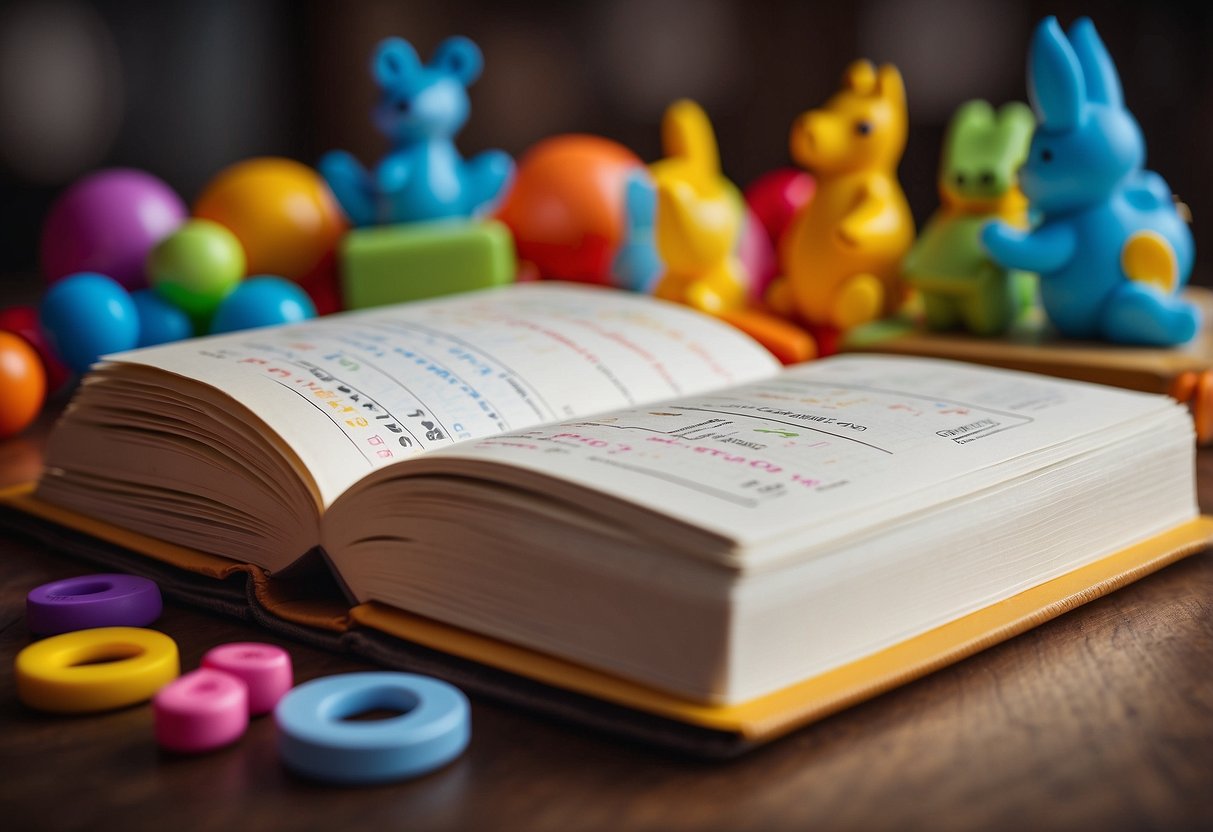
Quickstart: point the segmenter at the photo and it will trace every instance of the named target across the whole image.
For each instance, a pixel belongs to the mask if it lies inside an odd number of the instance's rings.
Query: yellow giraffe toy
[[[680,100],[668,107],[662,122],[662,141],[665,158],[649,166],[658,197],[655,224],[656,247],[666,269],[654,290],[656,297],[681,302],[714,315],[745,306],[748,275],[735,253],[744,220],[742,196],[722,174],[715,136],[707,115],[700,106],[689,100]]]
[[[869,61],[858,61],[847,67],[842,89],[821,108],[802,114],[793,125],[790,140],[792,158],[812,172],[818,184],[813,199],[796,215],[779,248],[782,277],[772,285],[766,300],[781,315],[815,326],[849,329],[892,312],[903,298],[898,265],[914,241],[913,219],[895,172],[905,146],[907,127],[905,88],[899,71],[890,64],[876,69]]]

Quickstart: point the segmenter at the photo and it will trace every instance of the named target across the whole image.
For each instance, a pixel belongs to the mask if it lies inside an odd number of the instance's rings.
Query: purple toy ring
[[[158,586],[150,579],[124,574],[95,574],[46,583],[30,591],[27,596],[27,625],[31,632],[44,636],[100,627],[119,626],[143,627],[155,621],[162,613],[163,605]]]

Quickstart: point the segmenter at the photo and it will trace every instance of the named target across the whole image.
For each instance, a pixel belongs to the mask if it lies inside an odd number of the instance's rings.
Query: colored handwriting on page
[[[284,438],[316,478],[326,503],[369,470],[461,441],[769,375],[775,364],[765,352],[724,325],[678,307],[632,296],[565,286],[540,286],[466,295],[327,318],[302,325],[238,333],[126,354],[115,359],[147,364],[203,381],[233,395]]]
[[[900,359],[844,358],[792,370],[775,378],[732,389],[476,441],[451,452],[525,466],[601,490],[735,538],[776,535],[933,487],[1090,430],[1159,408],[1157,398],[1016,374]]]

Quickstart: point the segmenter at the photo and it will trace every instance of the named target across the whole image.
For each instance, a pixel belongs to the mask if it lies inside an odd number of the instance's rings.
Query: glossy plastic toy
[[[179,653],[174,641],[162,633],[148,629],[128,627],[101,627],[56,635],[25,647],[15,658],[16,693],[22,702],[35,709],[55,713],[93,713],[124,707],[148,700],[161,688],[177,677],[179,672]]]
[[[3,404],[0,408],[0,439],[4,439],[18,434],[31,424],[37,416],[45,399],[47,384],[46,373],[36,350],[17,334],[0,331],[0,387],[4,392]]]
[[[134,349],[138,342],[139,334],[138,313],[129,293],[122,285],[103,275],[82,272],[55,283],[44,296],[40,308],[40,323],[57,355],[75,372],[83,373],[102,355]]]
[[[668,107],[662,123],[662,142],[666,157],[650,166],[657,194],[655,229],[657,249],[665,269],[653,292],[659,298],[684,303],[711,314],[745,306],[749,277],[736,253],[745,220],[744,202],[735,187],[722,175],[715,135],[705,112],[693,101],[681,100]]]
[[[203,657],[201,666],[236,676],[246,683],[248,690],[247,708],[250,715],[259,715],[271,712],[280,699],[291,689],[293,682],[292,663],[288,652],[274,645],[252,642],[238,642],[225,644],[211,649]]]
[[[466,88],[479,77],[484,62],[479,48],[465,37],[452,37],[441,43],[429,63],[423,65],[412,45],[398,37],[381,41],[372,60],[372,74],[382,93],[373,115],[377,127],[391,142],[392,150],[370,173],[345,151],[332,151],[322,159],[318,168],[350,220],[357,226],[451,218],[466,218],[483,212],[503,194],[513,171],[513,160],[502,151],[487,151],[465,162],[451,140],[468,118],[469,106]]]
[[[184,311],[165,300],[152,289],[144,289],[131,293],[131,299],[135,306],[139,325],[138,348],[174,342],[192,337],[194,333],[194,326],[188,315]]]
[[[230,745],[245,734],[249,721],[249,692],[247,684],[236,676],[210,668],[201,668],[184,675],[160,689],[153,699],[154,734],[158,744],[166,750],[184,754],[202,753]]]
[[[656,204],[651,181],[640,158],[618,142],[592,135],[568,134],[546,138],[529,149],[519,160],[517,175],[496,216],[512,231],[520,260],[533,264],[542,278],[622,287],[640,291],[647,290],[660,274],[652,227]]]
[[[1124,104],[1117,70],[1089,18],[1076,20],[1067,37],[1054,17],[1044,19],[1033,35],[1029,58],[1029,93],[1040,122],[1020,177],[1022,188],[1042,222],[1029,233],[994,222],[984,229],[981,240],[993,258],[1004,266],[1038,272],[1045,313],[1063,336],[1161,347],[1183,343],[1195,336],[1199,325],[1198,310],[1175,294],[1189,277],[1195,249],[1189,229],[1175,208],[1170,188],[1157,174],[1144,170],[1145,146],[1139,126]]]
[[[188,214],[185,204],[167,184],[149,173],[131,169],[110,169],[94,173],[73,184],[54,203],[43,225],[40,246],[41,269],[47,281],[53,283],[72,273],[93,272],[105,274],[131,290],[146,287],[145,260],[152,247],[184,222]]]
[[[214,221],[194,218],[160,242],[149,255],[147,270],[153,289],[166,300],[184,311],[198,322],[209,318],[228,294],[232,292],[245,275],[246,261],[240,242],[232,232]]]
[[[219,304],[211,321],[210,332],[215,334],[268,326],[301,322],[316,317],[316,311],[313,303],[302,287],[284,278],[265,275],[249,277],[234,288]]]
[[[208,184],[194,204],[194,217],[211,220],[229,229],[239,241],[245,253],[248,273],[280,275],[295,282],[305,282],[332,253],[348,226],[328,186],[318,173],[304,164],[287,158],[264,157],[245,160],[225,169]]]
[[[462,753],[471,738],[470,707],[462,692],[445,682],[419,675],[388,672],[338,674],[302,684],[283,697],[275,709],[280,758],[290,770],[318,780],[352,784],[388,782],[418,776],[450,762]],[[374,721],[351,721],[347,718],[373,709],[392,709],[404,712],[397,717]]]
[[[939,177],[939,191],[942,205],[929,222],[902,265],[906,281],[921,292],[928,327],[937,331],[962,327],[979,336],[994,336],[1006,330],[1022,309],[1019,274],[992,261],[980,243],[981,230],[989,220],[997,218],[1014,228],[1028,228],[1027,202],[1017,185],[1017,171],[1026,159],[1035,121],[1028,105],[1013,101],[996,111],[985,101],[975,100],[960,107],[949,125]]]
[[[91,574],[39,585],[27,594],[26,621],[30,632],[43,636],[101,627],[144,627],[156,621],[163,612],[163,604],[159,588],[155,582],[143,577],[124,574]]]
[[[72,372],[63,363],[55,353],[40,324],[38,308],[30,305],[19,305],[0,310],[0,331],[10,332],[19,336],[34,348],[41,360],[46,376],[46,393],[52,394],[62,388],[72,378]]]
[[[746,187],[744,194],[747,203],[772,242],[777,246],[796,214],[807,205],[812,198],[816,185],[812,175],[802,170],[789,167],[773,170],[763,175]]]
[[[829,99],[823,108],[807,112],[794,123],[790,139],[792,157],[814,175],[817,185],[813,199],[796,215],[781,242],[780,261],[784,275],[769,290],[767,299],[773,310],[813,326],[844,330],[875,319],[894,310],[903,298],[899,264],[915,238],[912,216],[895,173],[905,144],[907,128],[905,90],[899,71],[889,64],[876,69],[869,61],[857,61],[846,70],[842,90]]]

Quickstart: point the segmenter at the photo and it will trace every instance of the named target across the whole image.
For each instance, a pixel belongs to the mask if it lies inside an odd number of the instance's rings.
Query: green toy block
[[[512,235],[506,226],[494,220],[482,221],[417,223],[357,228],[346,234],[341,246],[341,259],[343,294],[346,308],[355,309],[404,302],[512,283],[516,272],[516,258]]]

